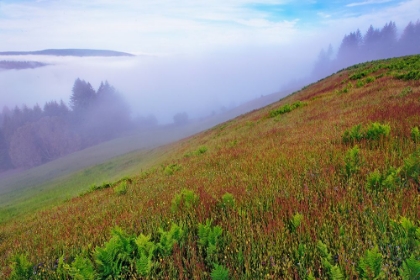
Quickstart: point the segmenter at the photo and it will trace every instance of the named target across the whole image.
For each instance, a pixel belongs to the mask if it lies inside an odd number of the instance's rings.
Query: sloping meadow
[[[309,86],[276,103],[217,126],[209,130],[171,145],[165,160],[134,177],[98,186],[58,207],[36,213],[0,226],[0,278],[15,277],[78,279],[132,278],[181,279],[418,279],[420,267],[420,100],[420,55],[356,65]]]

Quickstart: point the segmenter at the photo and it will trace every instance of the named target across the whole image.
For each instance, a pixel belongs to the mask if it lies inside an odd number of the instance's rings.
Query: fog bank
[[[279,91],[282,84],[292,79],[303,77],[310,72],[312,63],[308,63],[314,55],[310,52],[306,55],[286,48],[272,47],[259,48],[255,47],[206,54],[186,55],[141,55],[134,57],[85,57],[23,56],[2,56],[0,60],[36,61],[50,64],[49,66],[33,69],[0,71],[0,84],[4,86],[0,101],[0,107],[26,104],[30,107],[37,103],[41,106],[48,101],[61,99],[68,104],[74,81],[79,78],[89,81],[96,90],[102,81],[108,80],[126,99],[132,109],[133,116],[139,115],[146,116],[152,114],[156,116],[160,123],[168,123],[173,121],[173,116],[179,112],[187,112],[190,117],[202,117],[218,111],[223,107],[228,108],[241,104],[257,97]]]

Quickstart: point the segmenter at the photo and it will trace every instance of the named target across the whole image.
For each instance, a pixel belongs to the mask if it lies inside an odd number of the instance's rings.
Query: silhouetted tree
[[[372,24],[367,31],[363,39],[363,45],[361,49],[362,53],[362,57],[363,56],[365,60],[374,60],[379,58],[379,52],[381,36],[381,31],[378,29],[373,28]]]
[[[397,30],[395,22],[390,21],[392,22],[387,23],[382,29],[380,33],[381,36],[379,52],[379,58],[388,58],[396,56]]]
[[[418,19],[417,22],[413,24],[412,22],[409,23],[404,30],[398,43],[399,55],[404,55],[419,54],[420,52],[420,22]]]
[[[362,58],[359,53],[360,47],[362,44],[362,37],[359,29],[355,32],[353,32],[348,35],[345,35],[339,48],[337,56],[335,69],[339,69],[360,62]]]
[[[96,94],[90,83],[84,81],[77,78],[73,86],[72,93],[72,94],[70,98],[70,103],[71,107],[74,112],[84,111],[88,109],[93,103],[96,97]]]

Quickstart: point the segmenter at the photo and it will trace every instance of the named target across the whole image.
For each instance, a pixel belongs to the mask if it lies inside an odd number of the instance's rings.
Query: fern
[[[13,257],[12,261],[11,266],[10,266],[12,270],[10,275],[10,279],[15,280],[21,280],[30,279],[32,275],[32,265],[27,259],[27,255],[22,254],[18,254]]]
[[[167,256],[171,254],[172,253],[173,245],[176,243],[180,243],[184,235],[184,230],[180,227],[177,225],[173,223],[169,231],[165,231],[161,228],[159,229],[160,235],[160,240],[158,244],[157,245],[157,249],[159,253],[163,256]]]
[[[418,260],[412,255],[411,257],[403,262],[402,268],[399,269],[400,274],[403,279],[404,280],[413,280],[420,279],[420,260]]]
[[[384,276],[383,272],[381,271],[382,267],[382,254],[379,253],[378,248],[379,247],[375,247],[371,250],[367,250],[364,257],[361,258],[359,264],[359,274],[362,279],[382,279]]]
[[[344,280],[345,278],[339,266],[337,265],[333,265],[335,266],[331,267],[329,274],[331,280]]]
[[[138,273],[142,276],[145,276],[149,275],[154,265],[154,263],[152,259],[156,250],[156,245],[151,241],[149,240],[151,239],[150,235],[146,236],[142,234],[141,234],[136,238],[135,242],[137,246],[138,252],[138,257],[139,257],[136,262],[136,269]]]
[[[290,221],[290,228],[293,233],[299,226],[300,226],[302,221],[304,217],[302,214],[298,213],[296,213],[292,218]]]
[[[124,271],[129,269],[131,264],[133,260],[133,256],[135,252],[136,248],[133,238],[126,235],[124,231],[121,228],[117,227],[112,230],[113,235],[111,239],[105,244],[104,248],[97,247],[95,251],[95,260],[99,274],[100,278],[115,277],[121,275]]]
[[[340,267],[338,265],[334,265],[334,266],[331,264],[332,260],[332,256],[327,247],[322,241],[318,241],[317,245],[317,249],[318,249],[322,256],[322,263],[329,276],[329,279],[334,280],[340,280],[345,279]]]
[[[209,263],[210,262],[217,257],[216,256],[219,246],[221,242],[221,236],[223,232],[223,230],[220,226],[216,226],[212,227],[211,225],[211,221],[207,219],[205,225],[201,224],[201,223],[198,225],[198,229],[199,243],[204,249],[206,253],[206,259]]]
[[[229,278],[229,270],[222,265],[215,264],[213,270],[211,271],[211,275],[210,275],[212,280],[228,280]]]
[[[69,273],[71,277],[76,280],[88,280],[95,279],[96,276],[94,268],[92,262],[87,258],[80,256],[76,256],[75,260],[74,260],[69,268]]]
[[[144,277],[149,275],[154,265],[153,260],[152,262],[151,256],[141,255],[139,259],[137,259],[136,264],[136,269],[139,274]]]

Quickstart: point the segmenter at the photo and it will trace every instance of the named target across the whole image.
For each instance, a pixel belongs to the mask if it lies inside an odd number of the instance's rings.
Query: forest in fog
[[[78,78],[74,83],[69,104],[62,102],[52,101],[45,103],[43,107],[36,105],[32,107],[25,106],[10,108],[4,107],[0,114],[0,172],[15,168],[28,168],[36,166],[68,154],[116,137],[140,124],[142,128],[157,124],[157,119],[152,114],[148,117],[139,117],[134,124],[128,104],[117,90],[107,82],[101,83],[97,90],[93,89],[90,83]],[[289,86],[295,89],[325,77],[341,69],[354,64],[366,61],[420,53],[420,20],[410,22],[399,35],[395,22],[389,22],[380,29],[371,26],[363,35],[359,29],[344,36],[336,52],[331,45],[325,50],[321,51],[310,76],[297,82],[291,82]],[[189,118],[185,111],[174,116],[174,123],[185,124]]]
[[[129,107],[115,88],[107,82],[101,84],[96,92],[88,81],[77,79],[74,83],[69,107],[62,101],[56,101],[46,102],[42,109],[38,104],[31,108],[24,105],[21,109],[17,106],[11,110],[5,107],[1,113],[0,148],[0,171],[15,168],[30,168],[79,150],[113,138],[128,130],[132,125]]]
[[[331,44],[326,50],[322,49],[314,66],[311,77],[312,81],[316,81],[344,68],[358,63],[380,59],[395,57],[420,53],[420,20],[417,20],[415,23],[411,22],[406,26],[399,37],[396,23],[392,21],[384,25],[381,29],[370,26],[363,36],[359,29],[344,36],[338,49],[335,53]]]

